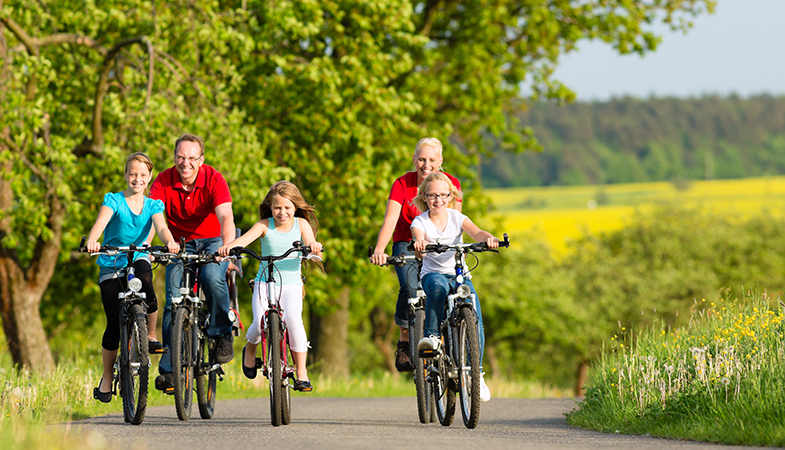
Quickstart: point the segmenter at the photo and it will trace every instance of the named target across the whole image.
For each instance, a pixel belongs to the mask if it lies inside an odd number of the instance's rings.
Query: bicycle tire
[[[119,370],[120,384],[120,391],[122,399],[125,422],[135,425],[141,424],[145,416],[148,390],[149,360],[147,341],[147,316],[141,305],[133,304],[128,309],[128,320],[121,329],[121,346]]]
[[[272,311],[268,311],[267,320],[267,344],[268,348],[267,359],[267,372],[270,388],[271,422],[273,426],[280,426],[282,423],[282,375],[281,352],[281,328],[280,317],[277,312]]]
[[[178,307],[175,312],[170,343],[171,360],[174,376],[174,389],[175,405],[178,418],[183,421],[189,420],[192,406],[194,373],[192,345],[194,326],[190,319],[190,311],[184,307]]]
[[[413,372],[417,398],[418,416],[421,423],[428,423],[432,421],[430,384],[426,380],[427,374],[427,370],[430,359],[424,359],[419,357],[416,350],[416,346],[423,337],[425,314],[424,309],[417,309],[414,313],[414,323],[410,323],[409,331],[410,347],[410,358],[413,364]]]
[[[447,374],[448,370],[445,366],[449,348],[445,346],[443,349],[444,354],[438,356],[433,359],[433,363],[436,368],[434,375],[434,380],[432,383],[432,391],[437,417],[442,426],[449,426],[452,424],[456,407],[456,396],[454,391],[450,386],[450,381]]]
[[[283,379],[282,382],[282,400],[281,404],[282,424],[288,426],[291,422],[291,392],[292,386],[290,382],[290,378],[286,374],[282,374]],[[281,361],[282,367],[287,367],[288,345],[288,340],[285,322],[283,324],[281,344]]]
[[[215,370],[211,370],[210,357],[213,353],[214,341],[208,337],[204,337],[199,340],[199,351],[197,361],[199,368],[198,375],[196,375],[196,382],[197,402],[201,419],[211,419],[214,414],[216,401],[217,379],[217,374]]]
[[[457,329],[458,339],[456,343],[457,349],[459,376],[458,381],[460,393],[462,415],[464,424],[467,428],[472,429],[476,427],[479,421],[480,409],[480,368],[479,345],[475,315],[472,309],[465,307],[458,312],[458,325]]]

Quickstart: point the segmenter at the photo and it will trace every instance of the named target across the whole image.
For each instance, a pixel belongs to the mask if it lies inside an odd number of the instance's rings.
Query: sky
[[[605,100],[626,95],[642,98],[671,96],[684,98],[712,94],[727,95],[735,93],[743,97],[764,93],[775,95],[785,95],[785,0],[718,0],[714,14],[703,14],[694,20],[694,26],[686,35],[679,32],[671,32],[665,25],[655,28],[663,38],[656,51],[643,57],[636,55],[619,55],[607,44],[600,42],[582,42],[577,50],[562,57],[553,76],[576,92],[579,101]]]

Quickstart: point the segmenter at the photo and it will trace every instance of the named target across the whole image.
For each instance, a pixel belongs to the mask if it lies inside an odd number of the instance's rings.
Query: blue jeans
[[[230,309],[228,287],[226,283],[226,274],[229,262],[223,261],[217,264],[213,263],[203,265],[200,269],[199,282],[207,303],[210,316],[210,323],[207,331],[208,337],[215,337],[232,332],[232,323],[228,315]],[[181,266],[170,264],[166,266],[166,303],[164,309],[162,321],[162,343],[168,350],[171,333],[172,317],[172,302],[173,292],[180,287],[183,277]],[[185,249],[188,253],[196,253],[205,251],[211,254],[216,252],[223,242],[222,237],[198,239],[186,242]],[[173,372],[169,352],[162,355],[159,364],[159,373]]]
[[[444,306],[451,287],[455,285],[455,275],[448,275],[436,273],[429,273],[422,278],[421,282],[426,295],[424,337],[431,336],[440,336],[440,325],[444,319]],[[480,358],[481,364],[484,350],[485,337],[480,302],[472,283],[470,279],[465,279],[465,283],[475,295],[474,309],[478,319],[478,334],[480,349]]]
[[[416,265],[408,263],[402,267],[394,267],[397,275],[400,287],[396,305],[396,309],[394,318],[397,326],[408,328],[408,299],[416,296],[418,281],[418,270]],[[393,242],[392,252],[392,256],[396,256],[400,254],[412,255],[414,253],[407,250],[408,242],[403,241]]]

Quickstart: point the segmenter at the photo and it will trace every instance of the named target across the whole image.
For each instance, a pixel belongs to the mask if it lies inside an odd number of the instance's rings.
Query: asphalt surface
[[[274,428],[270,423],[269,398],[218,401],[215,416],[209,420],[200,420],[196,404],[190,421],[178,421],[173,405],[148,408],[144,422],[139,427],[125,424],[121,413],[87,419],[70,424],[71,429],[89,433],[92,440],[101,443],[105,441],[114,449],[155,450],[234,450],[267,448],[332,450],[363,449],[437,448],[477,450],[484,449],[681,449],[745,448],[647,437],[600,433],[573,428],[567,425],[564,414],[576,407],[572,399],[494,399],[482,405],[479,425],[473,430],[464,428],[458,404],[454,421],[449,428],[438,423],[420,424],[417,418],[415,398],[318,398],[296,393],[292,400],[292,424]]]

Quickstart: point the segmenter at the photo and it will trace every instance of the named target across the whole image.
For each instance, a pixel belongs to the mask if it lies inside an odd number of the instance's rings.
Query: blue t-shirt
[[[165,204],[160,200],[155,200],[145,197],[142,211],[138,215],[132,212],[125,199],[123,192],[105,194],[103,205],[112,209],[113,214],[104,231],[103,245],[120,246],[140,245],[144,243],[152,227],[152,216],[158,213],[163,213]],[[127,264],[125,253],[112,256],[100,255],[97,260],[97,264],[103,268],[117,270],[124,268]],[[136,259],[141,255],[137,253],[134,257]]]
[[[300,218],[295,217],[292,229],[288,232],[282,233],[275,229],[274,219],[271,217],[269,220],[268,230],[264,237],[260,239],[261,243],[261,252],[262,256],[277,256],[281,255],[291,248],[294,241],[302,240],[299,224]],[[276,285],[302,285],[300,252],[293,252],[286,259],[275,262],[275,269],[273,277],[275,281]],[[261,262],[255,281],[267,283],[267,262]]]

